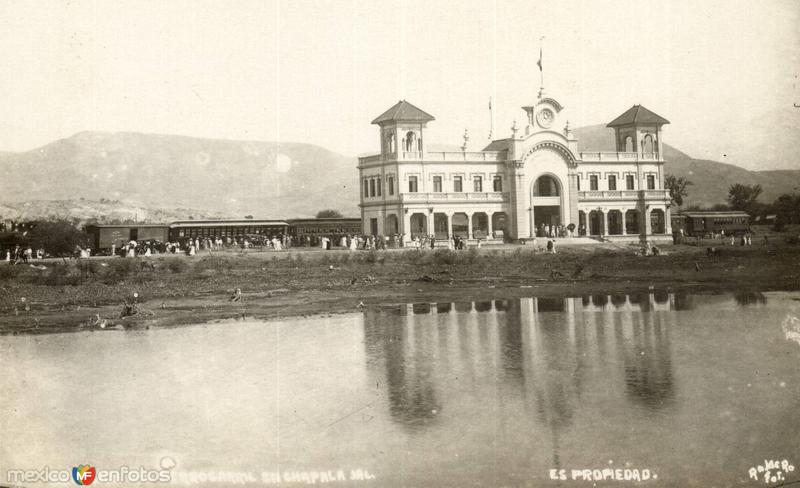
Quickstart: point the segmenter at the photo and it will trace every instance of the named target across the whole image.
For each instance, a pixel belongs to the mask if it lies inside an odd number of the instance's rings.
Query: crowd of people
[[[11,264],[15,264],[22,263],[26,264],[35,259],[42,259],[46,256],[44,250],[40,248],[34,251],[32,247],[28,246],[24,248],[18,245],[16,245],[13,250],[8,248],[5,253],[4,260]]]

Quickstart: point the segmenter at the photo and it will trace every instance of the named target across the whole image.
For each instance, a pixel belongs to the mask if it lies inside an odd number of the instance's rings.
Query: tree
[[[671,202],[679,207],[683,206],[683,199],[688,195],[687,186],[694,184],[684,177],[678,177],[671,175],[666,175],[665,182],[665,187],[669,190]]]
[[[776,214],[776,225],[779,224],[783,225],[800,223],[800,194],[790,194],[786,193],[779,196],[773,204],[773,208]]]
[[[75,251],[76,247],[84,247],[88,245],[88,235],[79,229],[73,224],[66,220],[59,220],[57,221],[42,221],[36,222],[32,229],[27,233],[26,239],[29,245],[36,249],[41,248],[51,255],[59,257],[64,257],[72,255]]]
[[[753,185],[745,185],[736,183],[729,188],[728,201],[732,209],[751,213],[758,197],[762,192],[762,188],[759,184]]]
[[[316,218],[343,218],[342,214],[338,211],[333,209],[325,209],[327,210],[323,210],[319,211],[316,215]]]

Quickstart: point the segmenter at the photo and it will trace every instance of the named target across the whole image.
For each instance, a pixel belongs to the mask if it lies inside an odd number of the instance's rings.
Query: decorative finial
[[[463,137],[463,144],[461,148],[464,152],[466,151],[467,147],[468,139],[469,141],[468,129],[465,129]]]
[[[511,128],[512,134],[512,138],[516,140],[516,136],[518,129],[516,120],[514,120]]]
[[[567,120],[564,129],[564,133],[567,138],[570,138],[572,134],[571,128],[570,127],[569,120]]]

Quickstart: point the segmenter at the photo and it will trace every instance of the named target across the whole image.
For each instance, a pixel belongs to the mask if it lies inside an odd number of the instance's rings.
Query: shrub
[[[0,280],[5,280],[14,279],[18,277],[22,273],[25,268],[23,266],[6,264],[4,265],[0,265]]]
[[[189,266],[185,259],[178,257],[171,257],[163,260],[165,267],[172,273],[177,274],[185,272]]]

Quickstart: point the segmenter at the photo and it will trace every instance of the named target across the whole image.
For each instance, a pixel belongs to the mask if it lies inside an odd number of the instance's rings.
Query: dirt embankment
[[[405,251],[367,252],[296,250],[287,252],[217,253],[190,258],[181,256],[127,259],[119,258],[44,263],[44,269],[28,266],[0,264],[0,333],[40,333],[98,328],[133,328],[187,324],[232,317],[270,318],[351,311],[392,303],[454,301],[533,296],[570,296],[635,292],[652,287],[663,290],[792,290],[800,288],[800,248],[783,245],[723,248],[720,256],[706,256],[706,247],[684,246],[667,247],[660,256],[636,256],[633,249],[604,246],[584,246],[559,249],[558,254],[541,253],[525,246],[463,251]],[[133,302],[136,293],[139,314],[120,319],[123,301]],[[230,301],[236,288],[241,288],[241,300]]]

